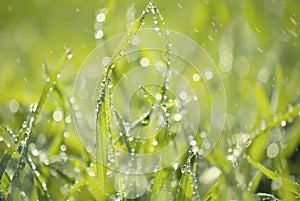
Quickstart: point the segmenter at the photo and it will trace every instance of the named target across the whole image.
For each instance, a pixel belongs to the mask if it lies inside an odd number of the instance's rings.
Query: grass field
[[[299,152],[300,138],[300,38],[300,3],[291,0],[249,1],[190,0],[138,1],[103,0],[95,1],[2,1],[0,5],[0,200],[142,200],[157,201],[174,200],[178,201],[219,200],[300,200],[300,156]]]

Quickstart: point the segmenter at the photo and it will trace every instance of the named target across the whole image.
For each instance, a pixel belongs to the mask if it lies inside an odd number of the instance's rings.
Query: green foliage
[[[105,72],[101,82],[96,105],[96,158],[94,159],[81,143],[77,136],[71,116],[73,101],[70,92],[77,69],[71,66],[81,63],[88,50],[84,51],[85,55],[80,55],[77,42],[74,48],[77,52],[72,61],[71,50],[67,49],[57,64],[48,66],[43,62],[46,79],[41,95],[36,97],[36,89],[42,89],[40,85],[26,89],[22,98],[22,82],[16,80],[14,87],[5,76],[10,74],[6,68],[0,69],[1,75],[0,102],[1,106],[0,115],[0,200],[169,200],[186,201],[205,200],[298,200],[300,196],[299,148],[300,142],[300,90],[298,84],[300,74],[298,56],[299,50],[299,25],[300,8],[294,1],[283,1],[285,6],[265,1],[262,7],[260,1],[223,2],[198,1],[174,3],[168,2],[150,3],[136,20],[130,22],[130,12],[126,13],[129,23],[127,32],[115,49],[110,61],[104,68]],[[116,160],[116,148],[131,154],[147,153],[155,139],[158,145],[155,150],[163,147],[172,141],[170,128],[173,122],[169,116],[169,112],[176,109],[176,103],[169,101],[172,97],[168,92],[169,73],[172,66],[172,58],[167,33],[157,32],[165,50],[163,60],[167,69],[162,86],[157,90],[162,98],[157,100],[151,87],[140,86],[139,91],[152,107],[129,126],[112,104],[114,79],[126,68],[121,59],[140,28],[150,26],[145,22],[155,21],[154,28],[161,30],[167,29],[158,7],[165,13],[165,19],[170,28],[177,28],[181,22],[183,27],[178,30],[192,37],[210,53],[218,67],[225,86],[228,104],[224,131],[213,151],[205,158],[201,158],[201,146],[210,121],[206,116],[201,121],[193,142],[186,153],[174,163],[165,168],[142,175],[134,175],[131,181],[136,186],[145,187],[146,191],[135,198],[128,198],[128,189],[135,188],[128,184],[127,177],[108,167],[107,160],[111,157]],[[128,131],[149,126],[154,109],[160,111],[167,127],[156,137],[147,141],[129,139]],[[118,25],[126,24],[119,15],[114,15],[116,5],[130,5],[122,1],[106,1],[100,5],[106,8],[105,23],[99,27],[105,32],[100,41],[118,32]],[[201,81],[198,93],[202,93],[204,107],[209,107],[204,92],[205,84]],[[35,67],[29,67],[30,81],[40,77],[41,72],[35,73]],[[128,10],[136,7],[138,12],[147,4],[143,1],[131,5]],[[2,51],[0,57],[5,65],[9,67],[11,58],[5,59]],[[8,10],[0,14],[0,22],[4,24]],[[38,56],[32,54],[27,57],[41,57],[40,53],[34,49]],[[33,9],[31,4],[24,7],[26,11]],[[143,105],[136,101],[134,107],[139,108]],[[77,41],[83,33],[75,33]],[[157,167],[163,166],[163,161],[158,161]],[[63,46],[58,38],[56,46]],[[29,105],[34,99],[38,100],[36,104]],[[170,11],[175,8],[183,13]],[[62,72],[62,66],[70,67]],[[114,131],[114,123],[120,132]],[[34,84],[42,85],[40,79]],[[265,18],[258,18],[259,14],[263,14]],[[6,28],[2,34],[8,35]],[[61,75],[65,75],[66,79],[60,79]],[[142,55],[152,54],[146,51]],[[123,164],[116,163],[117,168]],[[5,6],[0,6],[3,11]],[[26,26],[26,30],[32,30]],[[281,30],[282,26],[287,30]]]

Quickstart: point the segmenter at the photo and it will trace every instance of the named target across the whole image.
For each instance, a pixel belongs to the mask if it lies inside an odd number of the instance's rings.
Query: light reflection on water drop
[[[103,31],[101,29],[96,31],[95,30],[94,37],[97,39],[101,39],[104,35]]]
[[[148,58],[144,57],[140,60],[140,63],[142,67],[146,67],[149,66],[150,62]]]

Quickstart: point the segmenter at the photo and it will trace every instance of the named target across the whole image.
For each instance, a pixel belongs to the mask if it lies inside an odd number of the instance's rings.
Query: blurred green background
[[[229,135],[240,132],[249,133],[259,127],[262,121],[270,122],[287,111],[293,106],[300,103],[300,27],[300,1],[292,0],[243,0],[239,1],[231,0],[164,0],[155,2],[163,15],[168,28],[183,34],[191,38],[201,45],[210,55],[219,69],[224,82],[227,98],[227,113],[225,133]],[[81,1],[77,0],[70,1],[62,0],[45,1],[33,0],[28,1],[14,0],[0,1],[0,122],[8,125],[14,130],[19,130],[23,121],[28,113],[30,104],[37,101],[40,96],[46,78],[41,61],[46,60],[49,66],[53,66],[66,47],[72,49],[73,58],[67,62],[62,72],[61,82],[65,93],[71,98],[75,78],[84,60],[95,47],[105,40],[125,31],[133,20],[137,18],[149,2],[144,0]],[[294,136],[292,149],[287,151],[288,168],[291,174],[299,181],[300,171],[300,156],[298,152],[300,137],[291,133],[299,133],[299,121],[291,119],[282,133],[286,133],[285,144],[290,140],[289,136]],[[55,100],[50,98],[50,103],[46,108],[41,119],[47,121],[47,125],[38,127],[37,131],[45,134],[50,143],[55,139],[56,129],[63,126],[52,120],[52,114],[55,109]],[[82,158],[83,147],[80,143],[73,125],[68,129],[70,137],[66,139],[69,153]],[[151,16],[147,16],[145,27],[153,27]],[[100,12],[107,12],[105,19],[95,19]],[[103,36],[95,35],[100,28],[103,32]],[[1,155],[5,150],[2,145],[0,151]],[[36,136],[32,139],[43,141]],[[51,145],[42,143],[41,147]],[[268,163],[270,168],[274,169],[272,164]]]

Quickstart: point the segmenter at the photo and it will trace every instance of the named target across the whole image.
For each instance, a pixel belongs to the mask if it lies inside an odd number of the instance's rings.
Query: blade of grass
[[[254,135],[253,139],[252,140],[252,144],[248,147],[247,152],[253,160],[257,161],[261,161],[263,158],[265,150],[261,148],[264,147],[265,147],[266,142],[267,142],[269,131],[277,126],[281,126],[281,124],[283,121],[287,121],[290,119],[298,118],[299,116],[300,109],[300,105],[296,105],[291,111],[288,111],[281,116],[272,121],[268,124],[267,125],[263,130],[259,129]]]
[[[274,181],[276,181],[276,179],[281,178],[282,180],[282,188],[285,188],[285,192],[286,191],[293,194],[292,197],[290,194],[289,197],[288,195],[289,199],[295,199],[295,196],[299,196],[300,195],[299,190],[299,185],[295,183],[289,179],[285,177],[281,177],[281,175],[270,170],[264,166],[259,163],[256,162],[249,157],[251,156],[247,156],[247,159],[249,163],[250,164],[254,167],[258,169],[260,171],[266,176]]]
[[[259,171],[257,171],[255,175],[253,177],[248,186],[248,191],[251,193],[255,193],[261,179],[262,175],[263,174]]]
[[[223,184],[224,180],[224,178],[221,174],[220,176],[216,182],[214,183],[203,197],[202,200],[205,201],[217,201],[218,199],[219,192],[222,184]]]
[[[126,146],[128,153],[132,153],[132,149],[131,148],[130,143],[127,137],[127,133],[122,119],[118,112],[116,111],[114,111],[115,117],[116,115],[117,123],[122,134],[122,136],[121,136]]]
[[[8,194],[8,200],[18,200],[20,192],[19,191],[21,182],[23,179],[25,172],[25,167],[28,159],[27,157],[28,147],[29,141],[33,126],[39,115],[44,104],[48,97],[48,95],[57,79],[57,75],[60,71],[66,59],[68,54],[70,54],[70,50],[68,48],[62,57],[56,65],[53,72],[46,83],[46,84],[40,97],[37,105],[31,112],[28,116],[28,120],[26,122],[25,126],[21,129],[18,137],[18,141],[9,148],[5,154],[1,160],[2,165],[2,160],[7,164],[13,155],[16,150],[17,152],[17,146],[21,146],[21,153],[16,168],[11,184],[11,189]]]

